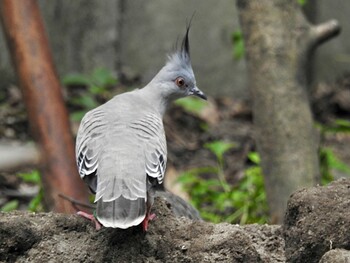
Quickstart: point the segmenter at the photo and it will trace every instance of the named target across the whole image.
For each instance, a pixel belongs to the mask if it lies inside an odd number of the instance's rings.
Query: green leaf
[[[82,74],[69,74],[65,76],[64,76],[62,80],[62,83],[65,85],[82,85],[87,86],[89,85],[91,81],[90,81],[89,77],[86,76]]]
[[[106,87],[114,85],[117,83],[117,79],[114,77],[111,71],[105,68],[96,68],[92,74],[92,80],[93,84],[94,84],[101,87]]]
[[[185,172],[181,174],[177,179],[177,181],[183,184],[191,184],[196,182],[197,181],[196,176],[196,175],[190,172]]]
[[[17,209],[19,205],[19,201],[17,200],[13,200],[11,201],[10,201],[5,204],[1,207],[0,211],[5,212],[9,212]]]
[[[336,119],[333,124],[329,126],[326,126],[320,123],[316,123],[316,127],[317,127],[322,130],[321,131],[326,133],[328,132],[333,133],[337,133],[341,132],[346,133],[350,133],[350,121],[348,120],[340,119]]]
[[[235,31],[233,34],[232,38],[233,42],[233,55],[236,60],[238,60],[242,58],[244,56],[245,52],[245,48],[243,36],[241,31]]]
[[[204,144],[204,147],[208,149],[213,153],[215,154],[218,159],[222,159],[225,152],[237,146],[235,145],[237,144],[230,142],[218,141],[214,141],[209,143]]]
[[[90,194],[89,197],[89,202],[92,204],[94,204],[95,199],[95,195],[94,194]]]
[[[92,85],[91,85],[89,89],[89,90],[92,94],[97,95],[103,94],[106,90],[106,88],[102,86]]]
[[[302,6],[305,6],[303,5],[307,4],[307,0],[297,0],[298,4]]]
[[[29,183],[40,184],[41,180],[39,171],[37,170],[33,170],[32,172],[28,173],[18,173],[17,176],[19,176],[24,182]]]
[[[91,109],[97,107],[98,105],[98,104],[93,96],[87,94],[77,98],[71,99],[71,102],[75,105],[83,107],[87,109]]]
[[[72,121],[76,121],[77,122],[82,120],[86,112],[87,111],[78,111],[74,112],[70,114],[70,118]]]
[[[326,148],[325,147],[322,151],[325,156],[327,163],[329,169],[334,169],[345,173],[350,174],[350,167],[339,159],[334,153],[332,149]]]
[[[337,119],[336,121],[335,119],[335,123],[337,127],[335,129],[336,132],[341,132],[350,133],[350,121],[341,119]]]
[[[249,153],[248,154],[248,159],[255,164],[260,164],[261,161],[260,158],[259,154],[256,152],[251,152]]]
[[[185,98],[179,99],[175,101],[175,104],[181,107],[187,112],[195,115],[199,115],[208,105],[207,102],[195,97],[187,97]]]
[[[341,119],[337,119],[336,121],[335,119],[335,124],[338,124],[336,125],[344,127],[346,128],[350,128],[350,121],[348,120]]]
[[[28,206],[28,210],[32,212],[38,212],[43,210],[42,204],[43,198],[43,191],[44,190],[40,189],[39,193],[31,200]]]

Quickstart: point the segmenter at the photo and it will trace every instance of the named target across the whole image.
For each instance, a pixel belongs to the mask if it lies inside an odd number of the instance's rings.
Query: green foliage
[[[321,148],[320,153],[320,161],[321,181],[322,185],[326,185],[334,180],[334,171],[337,171],[343,174],[345,174],[350,175],[350,167],[339,159],[334,153],[332,149],[324,147],[325,148]]]
[[[255,153],[251,153],[248,157],[255,164],[245,171],[245,175],[235,186],[231,186],[225,179],[223,171],[224,165],[224,153],[235,147],[235,143],[230,143],[219,141],[209,143],[205,144],[205,148],[209,150],[216,156],[217,162],[217,166],[202,167],[189,170],[183,173],[179,178],[185,190],[190,194],[193,205],[199,210],[203,219],[211,221],[215,223],[223,222],[244,224],[249,223],[263,223],[267,222],[267,206],[262,173],[259,164],[259,156]],[[216,175],[217,178],[211,179],[212,174]],[[210,179],[203,179],[209,177]]]
[[[236,144],[230,142],[230,143],[222,141],[216,141],[212,142],[204,144],[204,148],[206,148],[210,150],[216,157],[219,163],[219,166],[222,168],[224,164],[224,153],[233,148],[236,147]]]
[[[188,113],[197,117],[200,117],[201,113],[208,107],[208,103],[205,101],[196,97],[184,97],[186,98],[182,98],[175,101],[175,104],[182,108],[184,111]],[[207,131],[209,128],[209,124],[203,121],[199,123],[200,128],[204,131]]]
[[[77,86],[82,86],[87,88],[87,91],[82,94],[78,97],[74,97],[70,98],[69,102],[80,109],[75,111],[71,114],[71,118],[76,121],[80,121],[86,112],[100,105],[98,98],[102,96],[103,97],[108,97],[109,93],[109,88],[117,84],[117,79],[113,76],[112,72],[107,69],[103,68],[98,68],[93,71],[91,75],[77,74],[70,74],[64,77],[62,81],[65,85],[72,87]]]
[[[257,165],[259,165],[261,161],[260,156],[257,152],[251,152],[249,153],[248,154],[248,159],[253,163]]]
[[[239,208],[236,213],[236,218],[241,217],[240,222],[241,224],[246,223],[258,223],[262,224],[268,222],[268,207],[266,198],[266,194],[264,184],[264,179],[263,175],[262,170],[259,164],[257,164],[245,170],[245,175],[237,187],[234,198],[235,198],[235,206]]]
[[[336,119],[330,126],[326,126],[321,124],[317,124],[317,125],[321,130],[322,133],[350,133],[350,121],[348,120],[340,119]]]
[[[62,81],[64,85],[77,85],[88,86],[92,93],[97,94],[103,92],[105,87],[111,86],[116,84],[117,82],[116,78],[113,75],[108,69],[102,68],[98,68],[93,71],[91,75],[77,74],[70,74],[64,77]]]
[[[28,210],[32,212],[39,212],[44,211],[43,204],[43,190],[41,186],[40,189],[38,193],[30,202],[28,206]]]
[[[339,159],[333,151],[332,149],[326,147],[322,147],[319,152],[320,167],[321,177],[321,182],[323,186],[331,182],[335,179],[334,173],[337,172],[346,175],[350,175],[350,167]],[[328,126],[319,123],[315,125],[320,129],[321,136],[328,134],[350,134],[350,121],[342,119],[336,119],[332,124]]]
[[[197,116],[207,107],[207,102],[195,97],[185,97],[187,98],[182,98],[175,101],[175,104],[181,107],[187,112]]]
[[[17,176],[21,178],[24,182],[29,183],[36,184],[40,185],[41,180],[40,178],[40,174],[38,170],[33,170],[32,172],[26,173],[18,173]]]
[[[243,36],[241,31],[235,31],[232,36],[233,46],[233,55],[234,59],[238,60],[242,59],[245,53],[245,46]]]
[[[17,200],[12,200],[8,202],[3,205],[0,209],[1,212],[9,212],[17,209],[19,205],[19,201]]]
[[[227,192],[231,189],[230,188],[226,181],[224,173],[224,154],[229,150],[235,147],[236,146],[234,143],[230,143],[222,141],[212,141],[214,142],[206,143],[203,148],[206,148],[212,152],[216,157],[218,162],[217,171],[216,170],[217,177],[219,180],[224,191]]]
[[[43,199],[43,190],[41,184],[41,178],[40,174],[38,170],[33,170],[33,171],[26,173],[18,173],[17,176],[19,176],[24,182],[34,184],[39,186],[40,188],[39,192],[38,193],[30,202],[28,206],[28,210],[34,212],[36,212],[43,211],[43,207],[42,203]]]
[[[31,184],[39,185],[40,187],[39,193],[31,200],[28,206],[28,210],[34,212],[44,211],[43,210],[42,202],[43,198],[43,192],[41,184],[41,179],[39,171],[35,170],[32,171],[27,173],[18,173],[17,176],[21,178],[23,182]],[[3,205],[0,209],[0,211],[5,212],[7,212],[12,211],[18,209],[19,205],[19,200],[15,199],[10,201]]]
[[[302,6],[306,5],[307,4],[307,0],[297,0],[298,4]]]

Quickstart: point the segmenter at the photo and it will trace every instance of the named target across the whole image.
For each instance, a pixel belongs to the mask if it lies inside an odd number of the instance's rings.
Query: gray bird
[[[163,182],[166,168],[167,156],[167,150],[166,141],[162,118],[169,103],[179,98],[194,95],[206,100],[205,94],[197,86],[190,59],[188,34],[190,26],[188,26],[180,49],[168,57],[166,64],[150,82],[143,88],[121,94],[116,96],[104,104],[86,113],[79,127],[76,144],[76,156],[78,168],[81,177],[88,185],[91,190],[95,195],[96,210],[94,215],[78,211],[78,214],[94,221],[98,230],[101,226],[125,229],[142,223],[143,230],[147,231],[149,220],[153,219],[155,215],[150,213],[154,198],[155,188]]]

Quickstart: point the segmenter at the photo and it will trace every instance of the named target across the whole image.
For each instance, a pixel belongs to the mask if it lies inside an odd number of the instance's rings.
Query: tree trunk
[[[339,32],[339,26],[335,20],[318,26],[312,26],[305,19],[296,0],[237,0],[241,24],[245,42],[248,72],[253,103],[253,110],[257,147],[261,156],[263,172],[265,176],[266,192],[270,210],[271,221],[275,223],[282,222],[288,198],[292,192],[301,187],[309,187],[315,184],[319,177],[318,144],[308,97],[306,83],[306,71],[308,59],[314,48],[335,35]]]
[[[54,67],[38,5],[35,0],[1,0],[0,9],[3,26],[23,95],[28,112],[29,120],[33,136],[39,145],[42,159],[41,172],[47,208],[54,211],[67,213],[75,211],[70,202],[66,201],[59,197],[60,193],[82,202],[88,202],[88,192],[78,174],[75,162],[73,142],[70,132],[68,114],[65,107],[59,82]]]

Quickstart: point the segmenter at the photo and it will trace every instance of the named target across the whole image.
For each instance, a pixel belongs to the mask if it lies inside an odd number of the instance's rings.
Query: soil
[[[175,217],[172,213],[167,202],[160,198],[156,199],[154,209],[157,215],[156,219],[151,222],[148,232],[144,233],[139,226],[124,230],[107,228],[96,231],[91,222],[76,215],[69,215],[49,213],[36,213],[20,212],[0,213],[0,261],[5,262],[185,262],[306,262],[311,263],[318,262],[326,252],[332,251],[333,256],[344,256],[344,251],[348,254],[350,247],[350,203],[349,199],[350,189],[350,180],[341,179],[325,187],[316,187],[295,192],[290,198],[286,215],[285,222],[282,226],[274,225],[250,225],[242,226],[223,223],[216,224],[200,221],[192,221],[183,217]],[[328,253],[324,260],[332,256]]]
[[[216,225],[201,221],[192,221],[188,219],[174,217],[163,200],[157,198],[154,210],[157,214],[157,218],[152,222],[147,233],[143,233],[140,227],[136,227],[124,230],[105,228],[97,232],[90,222],[75,215],[68,215],[48,213],[31,214],[26,212],[14,212],[0,214],[0,260],[7,262],[284,262],[283,253],[283,240],[279,226],[269,226],[253,225],[242,227],[237,225],[221,224]]]
[[[284,225],[283,227],[284,237],[286,244],[286,256],[290,262],[318,262],[327,251],[338,248],[350,249],[350,179],[341,179],[325,187],[316,187],[295,192],[291,197],[288,206]]]

